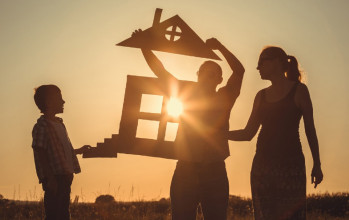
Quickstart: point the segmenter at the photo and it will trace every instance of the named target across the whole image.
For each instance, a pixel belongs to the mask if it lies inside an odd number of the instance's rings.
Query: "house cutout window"
[[[175,141],[176,136],[178,128],[178,123],[176,123],[168,122],[166,128],[165,137],[165,141]]]
[[[140,110],[140,112],[158,113],[161,113],[162,104],[163,102],[163,98],[162,96],[146,94],[142,94]]]
[[[159,123],[158,121],[144,120],[140,119],[138,122],[138,125],[136,134],[136,138],[144,138],[156,140],[157,138],[157,134],[159,127]]]
[[[166,29],[166,31],[165,35],[167,40],[171,41],[175,41],[179,40],[182,34],[182,32],[180,28],[178,26],[174,25],[169,27]]]

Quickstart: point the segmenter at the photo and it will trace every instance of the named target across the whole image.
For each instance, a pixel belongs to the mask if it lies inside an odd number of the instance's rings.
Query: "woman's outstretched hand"
[[[316,188],[318,184],[320,184],[322,182],[323,178],[323,174],[321,168],[321,166],[319,165],[314,165],[311,173],[311,181],[312,185],[314,182],[314,188]]]

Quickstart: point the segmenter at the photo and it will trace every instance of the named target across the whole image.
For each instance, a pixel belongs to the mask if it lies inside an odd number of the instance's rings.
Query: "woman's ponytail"
[[[290,80],[298,82],[301,82],[301,74],[298,67],[298,63],[297,59],[293,56],[287,56],[288,60],[288,68],[286,73],[286,77]]]
[[[285,71],[286,78],[292,81],[301,82],[302,77],[299,69],[297,60],[294,56],[290,56],[286,54],[286,53],[282,48],[273,46],[269,46],[265,48],[264,48],[261,54],[263,53],[264,54],[268,56],[266,57],[272,58],[276,58],[280,60],[282,63],[284,73]]]

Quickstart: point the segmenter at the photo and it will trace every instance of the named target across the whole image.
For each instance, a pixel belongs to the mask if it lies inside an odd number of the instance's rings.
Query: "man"
[[[201,204],[202,209],[205,219],[213,219],[215,220],[226,219],[229,195],[229,187],[224,160],[230,155],[229,150],[228,141],[224,134],[228,132],[230,112],[240,92],[244,72],[244,68],[237,58],[215,38],[211,38],[205,42],[211,49],[215,49],[220,51],[228,63],[233,73],[225,86],[216,91],[217,87],[223,80],[221,67],[216,63],[212,61],[205,61],[200,67],[198,73],[198,81],[194,88],[190,89],[183,99],[184,111],[180,117],[180,121],[175,143],[175,149],[179,158],[172,180],[170,194],[171,198],[172,218],[176,220],[196,219],[196,215],[198,204]],[[146,61],[151,69],[158,78],[163,81],[166,87],[176,86],[178,80],[170,73],[166,70],[160,61],[150,50],[143,48],[142,51]],[[141,31],[140,29],[133,33],[133,35],[138,35]]]

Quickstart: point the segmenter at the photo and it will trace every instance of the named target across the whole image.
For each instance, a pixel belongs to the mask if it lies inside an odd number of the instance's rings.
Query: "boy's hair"
[[[51,95],[56,93],[60,93],[62,91],[55,85],[42,85],[37,88],[35,88],[34,100],[37,106],[40,110],[42,113],[46,111],[46,102],[50,97]]]

